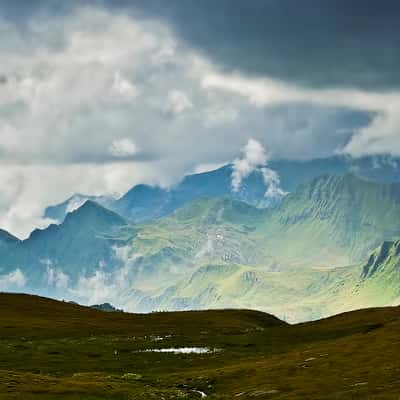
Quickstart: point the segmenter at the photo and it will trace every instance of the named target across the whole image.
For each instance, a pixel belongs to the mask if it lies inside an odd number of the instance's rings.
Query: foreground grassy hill
[[[400,308],[391,308],[361,310],[310,323],[289,325],[268,314],[245,310],[225,310],[143,314],[106,313],[72,304],[26,295],[0,294],[0,399],[198,399],[206,397],[212,399],[398,399],[400,362],[396,355],[400,347]],[[208,348],[210,352],[178,354],[146,351],[150,349],[173,348],[191,347]]]

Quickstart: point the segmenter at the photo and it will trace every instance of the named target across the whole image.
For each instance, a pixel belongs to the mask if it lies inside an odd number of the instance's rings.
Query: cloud
[[[118,157],[122,157],[120,158],[131,156],[137,153],[138,149],[134,142],[128,138],[124,138],[120,139],[117,139],[113,141],[110,147],[110,152],[113,156]]]
[[[145,181],[149,183],[169,183],[166,181],[162,181],[158,175],[159,167],[151,168],[145,163],[118,162],[120,163],[102,164],[83,163],[60,166],[56,165],[14,166],[7,166],[0,169],[0,226],[21,238],[26,238],[34,227],[45,227],[54,221],[43,219],[43,211],[46,206],[59,203],[70,197],[75,193],[88,193],[94,195],[100,195],[106,193],[117,193],[121,194],[128,190],[133,184]],[[80,203],[79,202],[71,204],[71,209]]]
[[[24,287],[26,283],[26,279],[22,271],[19,268],[9,273],[4,275],[0,275],[0,290],[10,290],[14,289],[23,288]]]
[[[227,0],[187,0],[183,2],[179,0],[170,0],[167,8],[163,7],[163,0],[133,1],[123,2],[121,7],[132,11],[139,10],[147,15],[163,19],[173,26],[178,36],[229,72],[238,71],[245,75],[268,76],[275,79],[311,87],[356,87],[368,90],[389,90],[400,87],[400,77],[398,73],[400,58],[397,39],[400,33],[398,21],[400,6],[396,0],[373,1],[355,0],[350,3],[344,0],[333,0],[326,3],[319,0],[308,0],[306,5],[302,7],[295,5],[292,0],[269,1],[261,0],[253,0],[248,2]],[[112,9],[116,9],[115,2],[104,1]]]
[[[63,289],[67,289],[69,284],[69,278],[66,274],[61,271],[58,271],[52,268],[48,265],[47,268],[47,282],[49,286],[53,286],[58,289],[63,290]]]
[[[139,95],[139,91],[129,80],[124,78],[121,74],[120,72],[116,72],[114,76],[114,80],[112,84],[111,90],[122,99],[127,101],[131,100]]]
[[[202,84],[206,88],[237,94],[247,99],[248,102],[256,107],[268,108],[277,105],[287,104],[306,103],[324,107],[343,107],[354,110],[369,112],[372,116],[372,122],[355,130],[349,138],[348,143],[341,148],[337,148],[337,152],[343,152],[357,157],[372,154],[385,154],[400,155],[400,116],[400,92],[392,91],[379,92],[365,91],[353,89],[312,89],[291,85],[287,83],[266,78],[250,78],[235,74],[231,75],[221,74],[212,74],[205,77]]]
[[[253,139],[249,139],[249,140],[242,150],[242,157],[235,159],[232,165],[232,187],[233,191],[238,191],[243,180],[250,175],[253,171],[262,166],[267,162],[267,155],[265,150],[263,146],[257,141]]]
[[[165,106],[164,111],[167,115],[170,114],[179,116],[180,114],[193,108],[193,105],[189,98],[187,94],[181,91],[175,90],[171,90],[168,94]]]
[[[131,283],[129,266],[125,266],[111,273],[107,273],[100,269],[96,271],[93,275],[87,277],[83,276],[80,277],[76,285],[68,288],[67,292],[80,302],[90,305],[108,302],[119,307],[123,307],[123,292],[132,288]]]
[[[305,159],[328,156],[345,151],[355,155],[374,152],[399,153],[397,126],[398,92],[368,92],[364,90],[303,88],[302,84],[278,80],[274,74],[256,78],[239,66],[235,74],[208,51],[195,44],[190,34],[186,40],[173,16],[160,15],[160,9],[154,1],[144,2],[130,2],[129,8],[121,8],[114,2],[71,2],[61,5],[57,2],[39,0],[36,4],[16,1],[6,7],[0,23],[0,73],[1,79],[0,102],[0,227],[25,238],[33,228],[46,226],[50,222],[42,219],[44,206],[62,201],[77,192],[93,195],[124,192],[138,182],[167,186],[175,183],[198,165],[219,165],[235,158],[241,146],[249,140],[249,135],[267,149],[271,158]],[[187,6],[173,3],[170,11],[188,10]],[[248,166],[244,163],[236,168],[242,170],[238,179]],[[205,10],[198,2],[189,2],[195,7]]]
[[[232,165],[232,191],[237,192],[240,188],[242,181],[255,171],[261,172],[266,188],[265,197],[272,201],[280,198],[288,194],[280,186],[280,178],[278,173],[267,166],[269,160],[267,152],[260,142],[250,138],[242,150],[242,157],[235,159]]]
[[[66,209],[66,212],[69,213],[74,211],[81,207],[87,200],[87,199],[85,196],[75,195],[73,196],[72,196],[68,202]]]
[[[278,199],[288,194],[280,186],[280,178],[277,172],[264,166],[261,170],[263,176],[264,182],[267,187],[267,191],[265,193],[265,197],[269,199]]]

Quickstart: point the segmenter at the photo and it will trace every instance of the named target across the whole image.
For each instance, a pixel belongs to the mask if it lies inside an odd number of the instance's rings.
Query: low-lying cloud
[[[232,166],[232,187],[233,191],[238,191],[243,180],[249,176],[252,172],[264,165],[267,161],[267,155],[265,150],[263,146],[257,141],[253,139],[249,139],[249,140],[242,150],[242,156],[234,160]]]
[[[267,166],[268,160],[268,155],[261,143],[253,139],[249,139],[247,143],[243,148],[241,152],[242,154],[240,158],[235,159],[232,165],[232,189],[235,193],[239,190],[242,183],[250,174],[256,171],[261,173],[267,189],[265,193],[265,197],[274,200],[282,197],[287,194],[280,188],[280,178],[277,172]]]

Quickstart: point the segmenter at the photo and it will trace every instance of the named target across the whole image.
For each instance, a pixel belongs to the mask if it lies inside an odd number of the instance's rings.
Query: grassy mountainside
[[[129,296],[125,306],[129,309],[147,312],[155,309],[162,310],[183,310],[213,308],[252,308],[272,313],[289,322],[294,321],[315,319],[327,315],[326,305],[323,301],[310,307],[306,300],[315,295],[319,295],[324,288],[316,286],[314,282],[323,282],[323,278],[327,275],[326,271],[307,268],[293,268],[281,271],[266,270],[249,266],[234,264],[208,264],[200,267],[187,277],[164,290],[153,293],[142,293]]]
[[[264,242],[270,253],[290,263],[299,264],[330,265],[347,265],[360,262],[368,256],[370,252],[384,241],[396,239],[400,236],[400,184],[381,184],[365,181],[352,175],[336,176],[327,175],[303,186],[297,191],[287,197],[277,211],[269,214],[258,234],[260,238],[260,245]]]
[[[166,257],[162,257],[160,261],[168,262],[168,253],[187,264],[196,264],[222,261],[255,266],[294,265],[344,266],[363,261],[372,250],[385,240],[392,240],[400,236],[400,184],[379,184],[365,181],[350,175],[344,176],[324,176],[302,187],[295,193],[288,196],[276,210],[262,210],[228,199],[203,199],[197,200],[184,207],[171,216],[138,228],[137,233],[131,243],[132,251],[145,256],[156,256],[159,252],[168,250]]]
[[[249,307],[273,313],[290,321],[313,319],[353,308],[374,305],[386,305],[388,297],[396,301],[393,295],[396,285],[383,296],[379,294],[385,286],[398,281],[396,274],[369,285],[359,293],[377,293],[372,296],[358,294],[352,289],[357,285],[364,288],[368,285],[361,280],[358,264],[367,260],[369,253],[382,242],[400,237],[400,184],[383,184],[368,182],[350,175],[321,177],[287,196],[280,206],[274,210],[260,209],[236,200],[220,198],[197,199],[168,216],[148,224],[128,226],[120,216],[90,201],[66,217],[63,224],[34,232],[28,240],[16,243],[16,253],[8,253],[9,260],[2,258],[0,266],[23,269],[27,282],[47,295],[85,300],[85,296],[92,302],[113,302],[117,307],[138,311],[169,309],[183,310],[192,308]],[[108,291],[114,298],[104,298],[96,294]],[[82,277],[88,279],[78,288]],[[90,296],[95,289],[96,297]]]
[[[128,247],[131,254],[140,255],[131,267],[137,271],[135,284],[140,285],[155,276],[153,289],[166,289],[130,295],[126,292],[126,304],[133,309],[148,311],[152,309],[185,309],[207,307],[254,307],[293,320],[317,318],[339,310],[346,310],[346,305],[329,297],[331,293],[337,293],[344,280],[353,286],[358,284],[360,273],[358,264],[365,261],[372,250],[385,240],[400,237],[400,185],[371,183],[350,175],[321,177],[288,196],[276,210],[261,210],[231,199],[198,199],[169,216],[154,223],[137,227],[133,238]],[[344,299],[351,303],[352,293],[350,289]],[[338,308],[327,307],[328,300]],[[361,301],[360,306],[375,304]],[[313,296],[320,302],[309,301]]]
[[[370,306],[373,305],[391,305],[400,304],[400,240],[391,242],[389,241],[385,242],[372,253],[367,262],[362,265],[360,269],[360,274],[356,285],[352,292],[351,303],[354,309],[364,305]]]
[[[200,399],[205,395],[211,399],[306,399],[397,399],[400,388],[398,377],[400,363],[396,355],[400,330],[400,308],[369,309],[340,315],[324,320],[298,325],[288,325],[269,315],[254,311],[238,310],[156,313],[145,315],[103,312],[74,305],[31,296],[0,294],[0,399],[42,399],[49,400],[92,399]],[[219,350],[201,354],[180,354],[147,352],[142,350],[196,346]]]
[[[266,270],[255,267],[233,264],[213,264],[201,266],[187,278],[159,293],[152,295],[144,294],[134,297],[126,304],[133,309],[148,311],[155,308],[175,310],[230,307],[241,308],[254,308],[276,315],[285,320],[292,322],[322,318],[336,313],[368,307],[396,305],[400,304],[400,241],[385,242],[372,253],[366,262],[351,266],[332,268],[303,267],[299,266],[281,270]]]

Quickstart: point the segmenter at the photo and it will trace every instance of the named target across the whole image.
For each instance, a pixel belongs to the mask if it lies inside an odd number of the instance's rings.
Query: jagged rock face
[[[400,240],[396,241],[386,241],[373,253],[372,253],[367,262],[364,266],[362,272],[362,279],[373,277],[372,276],[377,273],[387,265],[393,263],[396,267],[400,267]]]

